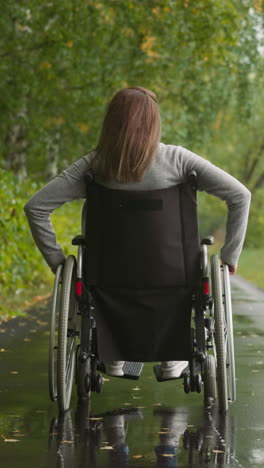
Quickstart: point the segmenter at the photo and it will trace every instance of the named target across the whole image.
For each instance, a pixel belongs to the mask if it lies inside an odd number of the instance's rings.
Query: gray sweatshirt
[[[152,163],[145,173],[142,181],[133,183],[120,183],[113,181],[102,184],[109,188],[124,190],[151,190],[165,188],[185,182],[191,170],[195,170],[197,174],[198,190],[204,191],[225,201],[228,208],[225,242],[221,250],[221,259],[231,265],[236,265],[243,246],[246,231],[251,195],[248,189],[229,174],[192,152],[182,147],[160,143]],[[44,258],[50,267],[55,268],[66,259],[61,248],[57,243],[56,238],[50,219],[50,214],[57,208],[67,202],[86,197],[85,176],[90,167],[95,154],[91,152],[80,159],[41,189],[28,201],[24,207],[34,239]]]

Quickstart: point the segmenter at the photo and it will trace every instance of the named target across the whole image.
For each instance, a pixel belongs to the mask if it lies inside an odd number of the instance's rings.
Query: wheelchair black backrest
[[[180,287],[193,288],[199,280],[199,241],[197,215],[196,190],[191,182],[163,189],[144,191],[113,190],[93,182],[87,185],[86,222],[85,277],[88,285],[94,285],[99,287],[149,289],[155,288]]]

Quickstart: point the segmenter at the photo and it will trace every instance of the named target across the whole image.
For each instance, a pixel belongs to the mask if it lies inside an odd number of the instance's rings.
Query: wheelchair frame
[[[60,413],[68,410],[70,406],[74,376],[79,400],[90,398],[92,391],[100,393],[102,389],[103,380],[98,371],[95,316],[93,316],[94,308],[92,295],[83,282],[83,263],[85,244],[85,236],[79,235],[73,239],[72,244],[78,247],[77,259],[72,254],[68,257],[64,265],[60,265],[57,270],[54,284],[50,328],[49,363],[49,393],[51,401],[57,401]],[[235,401],[236,394],[232,310],[229,271],[227,265],[220,265],[219,255],[212,255],[209,269],[207,246],[213,244],[213,237],[209,236],[201,241],[201,255],[200,259],[201,287],[197,289],[193,297],[192,332],[192,351],[189,363],[189,371],[183,375],[183,386],[186,393],[197,391],[199,394],[204,386],[204,403],[206,407],[214,405],[218,399],[218,407],[220,412],[225,413],[228,408],[228,401]],[[76,338],[80,341],[76,345]],[[212,293],[210,295],[210,282]]]

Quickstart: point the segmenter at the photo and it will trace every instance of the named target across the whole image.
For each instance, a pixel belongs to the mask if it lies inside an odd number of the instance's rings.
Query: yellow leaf
[[[43,62],[42,62],[39,67],[41,70],[46,70],[51,68],[52,66],[52,64],[47,61]]]
[[[132,455],[132,458],[139,459],[139,458],[143,458],[143,455],[139,454],[135,454],[137,455]]]
[[[224,451],[223,450],[219,450],[215,449],[211,451],[214,453],[224,453]]]
[[[66,43],[69,48],[72,48],[74,43],[72,42],[74,41],[69,41]]]
[[[156,7],[152,9],[152,13],[157,16],[160,16],[160,7]]]
[[[263,0],[254,0],[254,7],[256,11],[260,14],[263,12]]]
[[[16,439],[4,439],[4,442],[20,442],[20,440]]]
[[[11,371],[10,374],[14,374],[14,375],[19,373],[17,372],[19,371]]]
[[[111,446],[104,446],[99,449],[101,450],[113,450],[113,447]]]
[[[81,130],[82,133],[87,133],[89,129],[89,128],[88,124],[80,122],[76,123],[77,127]]]
[[[4,438],[6,437],[2,434],[0,434],[0,435],[4,440],[4,442],[21,442],[17,439],[10,439]]]
[[[4,348],[1,348],[0,351],[1,352],[3,352],[8,351]]]
[[[175,454],[161,454],[161,456],[166,457],[175,457]]]

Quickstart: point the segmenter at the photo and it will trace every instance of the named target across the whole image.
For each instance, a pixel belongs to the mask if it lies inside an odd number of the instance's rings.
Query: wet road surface
[[[17,327],[11,323],[2,326],[2,339],[0,343],[1,376],[0,393],[0,464],[2,468],[47,467],[52,468],[124,466],[145,467],[163,466],[170,467],[222,467],[231,466],[251,468],[264,466],[264,407],[263,402],[264,390],[264,292],[237,277],[232,279],[232,287],[237,378],[237,401],[231,404],[227,415],[223,417],[216,412],[203,411],[203,394],[184,394],[181,381],[157,383],[152,372],[152,364],[146,364],[139,381],[128,381],[108,377],[105,381],[102,394],[93,394],[91,406],[78,407],[74,388],[71,408],[64,417],[58,417],[56,404],[49,401],[48,390],[48,324],[47,305],[39,304],[30,320],[20,319]]]

